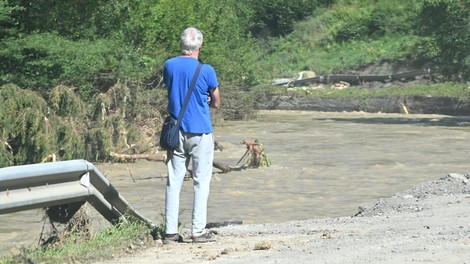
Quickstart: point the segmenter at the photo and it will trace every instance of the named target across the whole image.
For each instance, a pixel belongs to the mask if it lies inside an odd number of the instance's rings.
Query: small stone
[[[263,242],[259,242],[255,245],[254,249],[257,250],[267,250],[272,248],[272,243],[269,241],[261,241]]]

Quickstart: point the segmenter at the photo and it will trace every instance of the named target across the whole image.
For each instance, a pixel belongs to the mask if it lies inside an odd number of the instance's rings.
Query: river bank
[[[167,261],[176,252],[184,259],[193,258],[200,261],[223,259],[228,261],[227,256],[253,255],[266,254],[280,257],[276,252],[290,251],[301,255],[308,245],[316,250],[314,254],[335,255],[337,251],[325,246],[325,251],[320,251],[332,233],[341,240],[333,243],[340,243],[350,232],[340,233],[335,230],[350,230],[357,225],[361,235],[369,236],[369,230],[376,225],[385,232],[387,224],[394,234],[395,222],[405,222],[415,217],[413,212],[399,212],[396,219],[385,216],[350,218],[358,212],[358,208],[378,199],[389,197],[425,182],[432,181],[452,173],[468,173],[468,146],[470,118],[463,116],[389,114],[382,113],[290,111],[260,111],[259,118],[255,120],[219,122],[215,128],[215,139],[224,146],[223,151],[216,152],[216,160],[234,166],[246,150],[239,142],[246,139],[259,139],[273,164],[269,167],[222,173],[214,171],[209,207],[209,222],[221,222],[229,220],[242,220],[243,225],[217,229],[219,241],[213,244],[201,245],[184,244],[174,247],[163,247],[157,242],[143,245],[148,249],[140,252],[133,244],[129,246],[131,253],[130,260],[117,258],[106,263],[133,263],[143,259],[141,263],[152,263],[158,257],[161,263],[175,263],[175,260]],[[162,162],[139,161],[131,164],[96,164],[100,170],[137,211],[158,223],[164,206],[164,191],[166,180],[166,167]],[[36,244],[43,225],[40,209],[0,216],[0,252],[7,253],[11,247],[19,248],[23,245]],[[181,197],[182,214],[180,218],[185,228],[190,226],[192,199],[192,184],[188,180],[183,186]],[[456,193],[445,197],[458,200],[446,202],[468,209],[468,200]],[[108,224],[95,210],[91,210],[93,223],[101,225]],[[352,236],[360,242],[369,243],[366,236]],[[450,189],[443,185],[436,185],[436,191]],[[302,227],[312,233],[309,237],[301,232]],[[437,207],[433,217],[445,217],[437,213],[441,209]],[[268,258],[267,263],[274,263],[276,258]],[[319,263],[336,263],[326,260]],[[467,212],[457,212],[464,217]],[[318,243],[311,246],[308,241]],[[337,247],[347,247],[344,243]]]
[[[213,229],[217,234],[217,242],[205,244],[191,244],[163,245],[158,240],[146,250],[126,257],[98,263],[102,264],[121,263],[248,263],[336,263],[340,264],[357,263],[433,263],[460,264],[469,263],[470,255],[470,224],[468,220],[470,216],[470,200],[469,175],[451,174],[436,180],[423,183],[387,198],[378,199],[362,206],[356,215],[336,218],[316,219],[278,223],[247,225],[235,225]]]
[[[308,111],[347,112],[362,111],[372,113],[395,113],[418,114],[431,114],[461,116],[466,116],[470,114],[470,102],[467,98],[463,98],[442,96],[426,96],[422,95],[406,96],[405,95],[397,96],[390,95],[386,96],[378,96],[363,98],[336,98],[304,97],[281,95],[272,95],[269,99],[264,102],[257,105],[258,109],[271,110],[299,110]]]
[[[228,182],[223,175],[215,176],[213,204],[226,204],[225,216],[250,221],[241,225],[235,225],[212,229],[217,233],[218,241],[210,244],[181,244],[168,246],[156,241],[143,251],[120,258],[99,263],[222,263],[355,263],[467,263],[470,258],[470,226],[467,220],[470,216],[470,198],[469,175],[450,173],[469,170],[467,165],[458,166],[459,146],[464,147],[468,139],[466,128],[469,120],[465,117],[430,115],[374,114],[366,113],[329,113],[293,111],[268,111],[261,120],[269,120],[275,128],[269,132],[263,129],[267,124],[254,122],[243,128],[237,121],[218,130],[217,138],[225,144],[240,130],[249,135],[258,133],[273,159],[274,168],[242,172],[252,182],[240,185],[236,175],[229,178],[236,180]],[[312,204],[318,206],[335,204],[325,211],[339,216],[323,218]],[[282,220],[250,224],[262,215]],[[236,194],[254,199],[239,199],[234,204],[230,194]],[[288,182],[300,181],[304,186],[297,185],[295,194],[289,191],[295,187]],[[331,197],[331,191],[344,184],[344,189]],[[360,200],[375,193],[379,199]],[[345,205],[356,210],[342,208],[335,214],[335,209]],[[215,215],[211,219],[223,220],[218,213],[213,211]],[[285,216],[295,220],[282,221]],[[271,120],[271,115],[276,116],[276,123]],[[276,175],[284,175],[284,178],[272,178]],[[349,200],[338,203],[343,198]],[[223,157],[228,160],[234,157]]]

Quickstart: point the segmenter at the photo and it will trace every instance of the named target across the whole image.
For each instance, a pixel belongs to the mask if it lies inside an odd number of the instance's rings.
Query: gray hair
[[[199,50],[202,46],[203,40],[203,36],[200,30],[194,27],[190,27],[185,29],[182,33],[180,38],[181,42],[181,47],[183,56],[184,55],[189,55]]]

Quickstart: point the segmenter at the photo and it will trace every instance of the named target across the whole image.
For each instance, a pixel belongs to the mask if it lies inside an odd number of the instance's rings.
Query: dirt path
[[[369,204],[362,206],[357,216],[348,217],[292,221],[284,223],[230,226],[214,229],[218,234],[218,242],[204,244],[191,244],[163,245],[158,240],[146,250],[118,259],[103,262],[99,264],[116,263],[120,264],[129,263],[343,263],[447,263],[470,263],[470,198],[469,175],[452,174],[441,179],[421,184],[411,189],[388,198],[376,200]]]

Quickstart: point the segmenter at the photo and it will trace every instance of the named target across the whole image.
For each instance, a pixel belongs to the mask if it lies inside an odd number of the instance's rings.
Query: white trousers
[[[168,161],[167,165],[168,177],[166,189],[166,234],[173,234],[178,233],[178,222],[180,198],[180,192],[189,163],[192,159],[192,170],[194,194],[192,217],[192,236],[197,236],[204,233],[207,220],[207,204],[209,195],[213,164],[214,152],[214,143],[213,134],[202,134],[182,133],[180,130],[180,143],[179,148],[173,151],[168,151]]]

